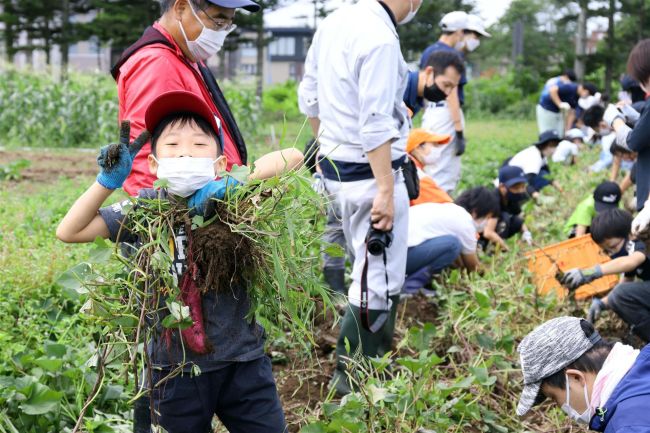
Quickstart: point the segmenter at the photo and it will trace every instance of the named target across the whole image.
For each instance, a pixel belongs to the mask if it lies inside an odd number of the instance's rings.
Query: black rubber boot
[[[133,433],[151,433],[151,423],[150,400],[150,396],[145,394],[136,400],[134,404],[134,415],[133,422],[134,426]]]

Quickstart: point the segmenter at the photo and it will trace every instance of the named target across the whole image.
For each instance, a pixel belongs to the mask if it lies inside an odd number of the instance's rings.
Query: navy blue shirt
[[[562,102],[567,102],[574,110],[578,105],[579,96],[578,93],[578,84],[572,83],[558,83],[558,94]],[[552,100],[549,92],[543,92],[540,96],[539,105],[545,109],[552,112],[559,113],[559,108]]]
[[[407,107],[412,111],[414,116],[422,109],[424,105],[424,101],[422,97],[418,97],[418,91],[419,71],[409,71],[407,79],[407,86],[404,95],[403,100]]]
[[[163,334],[162,320],[167,311],[164,296],[160,296],[160,313],[151,313],[157,317],[153,317],[148,321],[152,331],[147,347],[153,366],[170,370],[182,365],[184,371],[191,371],[192,365],[196,365],[204,372],[214,371],[225,367],[234,362],[248,362],[264,356],[264,344],[265,340],[264,329],[254,321],[246,318],[250,308],[249,297],[246,288],[233,286],[229,292],[216,294],[214,290],[208,290],[202,297],[202,304],[205,332],[213,348],[211,353],[200,355],[182,347],[179,333],[176,329],[172,332],[171,343],[168,347]],[[114,242],[127,242],[138,246],[140,240],[122,226],[126,217],[122,208],[131,202],[127,201],[99,209],[99,213],[109,229],[109,239]],[[171,272],[180,283],[182,274],[187,270],[186,258],[187,238],[183,225],[175,228],[173,240],[170,244],[174,257]],[[142,189],[139,194],[138,199],[168,199],[165,190]],[[232,253],[224,250],[224,254]]]
[[[637,209],[642,209],[650,191],[650,98],[647,98],[644,108],[639,119],[632,130],[627,137],[627,144],[630,149],[638,153],[636,174],[637,196]]]
[[[421,70],[427,66],[427,62],[432,53],[439,51],[452,51],[460,55],[460,56],[464,61],[464,56],[462,52],[440,41],[436,42],[425,49],[421,57],[420,64],[419,66]],[[464,103],[464,85],[468,83],[465,73],[463,73],[460,81],[458,87],[458,93],[460,104],[463,105]]]

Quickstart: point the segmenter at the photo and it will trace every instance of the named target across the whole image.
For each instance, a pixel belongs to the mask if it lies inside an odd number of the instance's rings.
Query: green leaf
[[[55,391],[44,385],[39,383],[35,383],[30,394],[25,402],[20,405],[20,409],[27,415],[41,415],[53,411],[58,408],[61,399],[64,393]]]
[[[84,282],[91,274],[91,266],[87,263],[80,263],[61,274],[56,281],[56,284],[63,289],[65,293],[69,298],[76,299],[82,294],[87,293],[87,291],[84,287]]]
[[[340,258],[345,257],[345,251],[343,247],[337,244],[331,243],[327,243],[325,247],[323,248],[323,252],[331,257],[336,258]]]
[[[34,361],[34,365],[35,364],[45,370],[50,372],[54,372],[59,370],[63,364],[63,360],[54,358],[39,358]]]
[[[480,307],[485,308],[491,308],[491,304],[489,296],[483,292],[479,290],[474,290],[473,292],[476,300]]]
[[[62,358],[66,355],[67,351],[67,347],[65,345],[57,343],[45,342],[45,352],[48,357]]]
[[[90,252],[89,256],[89,260],[93,263],[107,263],[111,257],[113,252],[113,247],[104,239],[100,237],[97,237],[94,242],[95,247]]]
[[[236,180],[241,183],[247,183],[251,171],[249,167],[244,165],[245,166],[240,166],[236,164],[232,166],[232,169],[226,175]]]
[[[315,422],[317,423],[310,424],[304,427],[300,430],[300,433],[327,433],[326,427],[324,423],[320,422]]]

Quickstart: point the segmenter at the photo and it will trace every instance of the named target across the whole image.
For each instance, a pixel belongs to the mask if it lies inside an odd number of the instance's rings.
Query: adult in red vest
[[[124,52],[111,71],[117,82],[119,102],[119,120],[131,120],[131,139],[137,137],[144,128],[144,114],[151,101],[161,94],[173,90],[191,91],[202,97],[213,111],[221,128],[220,135],[229,170],[233,164],[245,164],[247,157],[245,143],[224,97],[214,77],[204,62],[220,50],[227,35],[236,27],[232,24],[237,7],[253,12],[259,11],[260,6],[249,0],[161,0],[162,17],[147,29],[139,40]],[[132,172],[122,187],[131,195],[136,195],[141,188],[152,188],[155,177],[149,173],[147,158],[150,152],[150,145],[146,144],[134,159]]]

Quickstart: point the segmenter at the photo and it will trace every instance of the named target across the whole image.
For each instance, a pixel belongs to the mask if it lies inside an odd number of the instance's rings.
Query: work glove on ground
[[[571,290],[574,290],[581,286],[589,283],[603,276],[601,268],[598,264],[595,268],[583,269],[575,268],[565,273],[560,283]]]
[[[598,320],[602,313],[604,311],[608,309],[607,305],[599,298],[593,298],[588,314],[587,319],[590,323],[594,324]]]
[[[527,230],[522,233],[522,240],[528,244],[530,246],[532,246],[533,240],[533,239],[532,235],[530,231]]]
[[[456,131],[455,144],[455,152],[456,156],[460,156],[464,154],[466,149],[466,140],[464,137],[464,132],[462,131]]]
[[[604,120],[607,124],[607,125],[611,127],[613,123],[617,118],[624,119],[623,113],[614,105],[613,104],[609,104],[603,115],[603,122]]]
[[[227,193],[241,184],[232,177],[226,176],[218,180],[211,181],[203,187],[195,192],[188,200],[188,205],[197,215],[204,215],[207,209],[210,200],[223,200]]]
[[[130,144],[130,121],[125,121],[121,123],[119,143],[113,143],[103,147],[100,151],[97,161],[100,168],[100,172],[97,176],[97,182],[104,187],[108,189],[114,190],[121,187],[131,171],[134,158],[144,145],[150,139],[150,133],[145,130]]]

